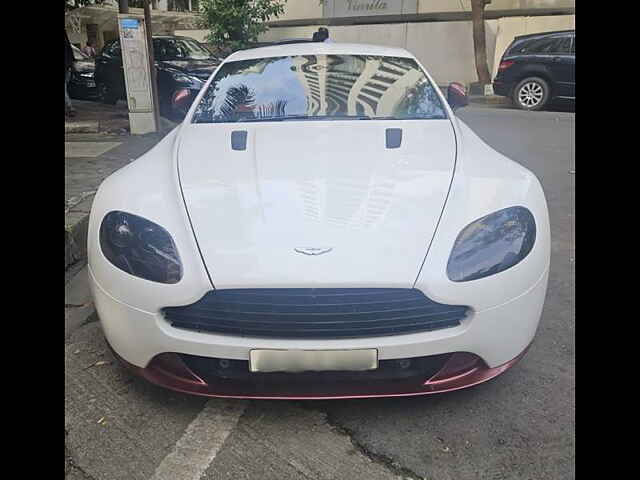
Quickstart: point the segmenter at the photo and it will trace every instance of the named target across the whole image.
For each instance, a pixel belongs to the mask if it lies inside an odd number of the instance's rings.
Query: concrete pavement
[[[108,176],[140,156],[156,144],[169,131],[138,136],[103,134],[65,134],[65,270],[84,258],[88,216],[94,196],[101,182]]]

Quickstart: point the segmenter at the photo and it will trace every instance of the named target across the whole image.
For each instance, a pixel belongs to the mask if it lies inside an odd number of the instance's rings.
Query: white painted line
[[[122,142],[65,142],[65,158],[77,158],[90,157],[92,158],[97,157],[122,144]]]
[[[236,425],[247,405],[247,401],[220,399],[211,399],[205,405],[203,409],[189,425],[174,447],[173,451],[166,456],[157,468],[151,480],[199,480],[214,459],[228,436]]]

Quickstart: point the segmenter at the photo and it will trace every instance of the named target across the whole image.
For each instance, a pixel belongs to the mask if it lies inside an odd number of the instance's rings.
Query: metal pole
[[[128,0],[118,0],[119,8],[119,13],[124,14],[128,14],[129,12]]]
[[[160,124],[159,105],[157,83],[157,73],[155,65],[155,59],[152,38],[152,28],[150,10],[150,0],[144,0],[144,15],[146,28],[147,46],[149,54],[150,70],[150,75],[154,109],[154,118],[156,127],[156,131],[160,131]]]

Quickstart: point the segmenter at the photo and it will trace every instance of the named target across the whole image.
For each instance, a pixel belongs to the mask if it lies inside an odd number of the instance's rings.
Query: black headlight
[[[483,278],[503,271],[519,263],[532,250],[536,236],[536,227],[534,218],[531,212],[523,207],[509,207],[495,212],[479,219],[466,226],[457,237],[447,264],[447,274],[450,280],[457,282],[463,282]]]
[[[102,252],[109,261],[118,268],[132,275],[152,281],[170,284],[177,283],[182,278],[182,266],[177,249],[169,233],[162,227],[150,221],[138,216],[120,211],[112,211],[105,216],[100,227],[99,235]]]

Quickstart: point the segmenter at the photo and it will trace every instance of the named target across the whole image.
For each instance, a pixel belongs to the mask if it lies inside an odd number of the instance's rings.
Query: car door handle
[[[552,61],[555,62],[559,62],[561,59],[561,57],[553,57]]]

